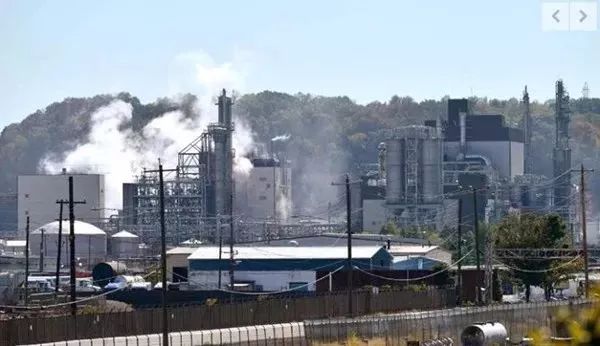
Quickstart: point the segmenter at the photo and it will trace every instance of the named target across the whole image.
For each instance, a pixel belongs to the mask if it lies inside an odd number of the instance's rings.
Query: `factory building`
[[[75,233],[75,256],[80,263],[84,263],[90,267],[95,264],[105,260],[107,255],[107,235],[104,231],[93,225],[82,221],[75,221],[74,227]],[[59,242],[59,221],[53,221],[38,228],[31,232],[29,249],[32,257],[42,258],[43,267],[54,270],[57,258]],[[69,235],[70,229],[69,222],[63,222],[62,227],[62,234],[60,243],[61,249],[61,264],[67,266],[70,258],[69,251]]]
[[[105,191],[104,175],[96,174],[67,174],[65,170],[62,175],[18,175],[18,194],[17,198],[18,212],[18,225],[19,237],[24,238],[27,217],[30,217],[30,228],[34,229],[49,222],[56,220],[59,216],[59,206],[57,200],[68,200],[68,177],[73,176],[74,196],[75,201],[85,201],[85,204],[76,204],[74,211],[76,218],[94,224],[99,224],[104,221]],[[68,217],[68,210],[65,206],[63,217]]]
[[[448,104],[448,118],[444,136],[444,161],[461,161],[478,160],[494,169],[501,178],[509,180],[524,173],[524,138],[522,130],[505,126],[503,115],[479,115],[469,113],[468,99],[449,99]]]
[[[234,247],[235,257],[235,288],[256,291],[276,291],[287,290],[296,288],[300,291],[316,291],[317,272],[333,272],[345,266],[348,250],[344,247]],[[227,253],[219,260],[219,247],[199,247],[189,258],[189,285],[196,288],[207,289],[218,289],[219,277],[221,271],[222,288],[228,287],[230,260]],[[383,246],[360,246],[353,248],[353,265],[364,270],[390,268],[393,258]]]
[[[292,209],[291,182],[291,168],[285,163],[273,158],[267,159],[256,158],[251,160],[252,167],[246,178],[240,184],[236,185],[237,207],[241,212],[249,218],[255,220],[269,220],[286,221],[290,215]]]
[[[460,218],[467,229],[473,226],[475,213],[480,221],[496,219],[511,205],[513,192],[509,187],[517,178],[524,182],[525,158],[525,140],[522,130],[505,126],[503,115],[491,115],[471,114],[468,99],[449,99],[446,120],[426,121],[424,126],[420,125],[405,126],[388,131],[385,141],[378,146],[378,169],[364,174],[361,187],[362,229],[377,233],[386,222],[393,221],[398,227],[409,227],[441,229],[447,227],[455,227]],[[462,200],[462,215],[458,216],[458,199]],[[477,206],[476,213],[473,195],[475,195]]]
[[[232,168],[233,162],[232,135],[234,128],[232,117],[232,99],[224,90],[218,98],[218,122],[209,124],[206,131],[179,152],[177,166],[173,168],[164,167],[165,210],[167,242],[177,244],[192,237],[215,237],[216,215],[223,217],[232,215],[233,198],[233,181]],[[159,205],[159,172],[155,169],[143,171],[141,176],[137,179],[133,193],[127,195],[126,205],[135,205],[135,211],[128,214],[135,216],[136,229],[144,242],[158,243],[159,227],[158,209]]]

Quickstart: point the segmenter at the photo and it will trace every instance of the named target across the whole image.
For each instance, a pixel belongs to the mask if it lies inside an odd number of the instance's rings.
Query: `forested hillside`
[[[357,104],[348,97],[324,97],[305,94],[292,95],[278,92],[265,91],[260,93],[243,95],[236,100],[234,111],[238,122],[244,122],[252,129],[256,143],[268,143],[271,137],[288,133],[291,137],[288,144],[289,156],[294,163],[294,181],[297,186],[319,179],[329,179],[337,174],[353,170],[358,163],[376,161],[376,146],[383,138],[383,129],[410,124],[420,124],[425,120],[446,116],[446,99],[416,102],[412,98],[393,96],[388,102],[374,102],[364,105]],[[16,188],[16,174],[38,173],[40,160],[50,153],[59,153],[72,149],[85,140],[90,128],[90,115],[99,108],[119,99],[132,105],[133,113],[130,123],[123,125],[139,132],[149,121],[169,111],[180,109],[189,117],[198,116],[195,96],[187,95],[175,101],[165,98],[149,104],[143,104],[135,97],[127,93],[115,95],[100,95],[89,98],[69,98],[53,104],[28,116],[20,123],[7,126],[0,136],[0,193],[14,193]],[[573,164],[579,163],[584,159],[587,166],[595,166],[598,161],[598,150],[600,146],[600,99],[572,100],[573,115],[571,125],[573,156]],[[536,173],[552,175],[552,150],[554,135],[553,102],[548,101],[543,103],[533,103],[534,129],[533,147]],[[508,123],[513,126],[519,126],[521,119],[521,111],[518,99],[501,100],[482,98],[471,98],[473,111],[477,113],[504,114]],[[596,179],[592,180],[593,189],[600,192]],[[7,214],[0,214],[2,219]]]

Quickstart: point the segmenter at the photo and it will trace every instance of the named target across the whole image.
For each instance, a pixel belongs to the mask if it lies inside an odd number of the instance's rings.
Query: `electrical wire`
[[[569,261],[552,268],[541,270],[532,270],[520,268],[506,264],[506,263],[501,261],[495,257],[493,257],[493,260],[502,265],[512,270],[520,272],[529,273],[540,273],[540,274],[549,272],[554,271],[567,266],[581,258],[581,256],[577,256],[575,257]]]
[[[386,277],[369,272],[357,267],[354,267],[355,269],[368,275],[381,279],[389,281],[402,282],[410,282],[423,280],[432,277],[449,270],[456,265],[465,259],[474,250],[470,250],[463,257],[452,264],[441,270],[421,277],[415,278],[411,278],[403,279]]]

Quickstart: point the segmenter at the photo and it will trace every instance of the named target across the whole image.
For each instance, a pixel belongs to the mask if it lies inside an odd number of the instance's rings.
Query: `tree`
[[[524,214],[520,215],[510,215],[503,219],[494,229],[494,240],[497,248],[526,248],[530,249],[549,248],[564,248],[568,246],[569,241],[563,220],[556,214],[541,215],[531,214]],[[573,265],[572,260],[566,259],[532,259],[522,258],[501,259],[502,263],[510,269],[513,277],[517,279],[526,287],[526,301],[530,299],[531,286],[539,286],[544,288],[546,299],[550,298],[554,286],[568,275],[580,269],[577,265]]]

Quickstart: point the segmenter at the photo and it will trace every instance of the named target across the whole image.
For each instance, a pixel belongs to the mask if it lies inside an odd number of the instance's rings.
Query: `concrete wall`
[[[25,235],[26,216],[30,216],[30,230],[35,229],[58,218],[59,206],[56,201],[60,199],[68,200],[68,175],[24,175],[18,177],[18,229],[20,237]],[[78,220],[97,224],[104,215],[105,200],[104,183],[104,176],[95,174],[84,175],[80,174],[73,174],[74,180],[74,199],[79,201],[85,200],[86,204],[75,204],[75,215]],[[68,217],[68,207],[65,205],[63,217]]]
[[[255,285],[261,285],[264,291],[279,291],[289,289],[290,282],[301,282],[310,283],[316,281],[316,271],[235,271],[235,282],[246,281],[254,281]],[[218,271],[189,271],[189,279],[190,287],[206,289],[214,289],[218,288]],[[221,278],[223,287],[229,284],[229,275],[228,271],[229,267],[224,267],[222,271],[222,276]],[[316,291],[316,284],[312,284],[307,287],[309,291]]]
[[[381,199],[375,200],[363,200],[363,211],[362,209],[363,217],[363,229],[367,231],[372,232],[379,233],[381,229],[385,224],[387,220],[385,204],[385,200]]]

